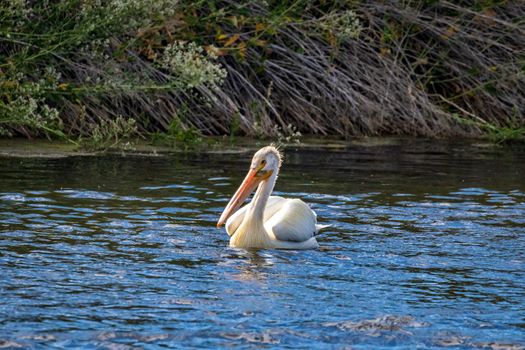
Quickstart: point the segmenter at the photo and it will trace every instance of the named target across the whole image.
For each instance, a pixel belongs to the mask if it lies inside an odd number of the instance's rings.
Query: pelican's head
[[[234,214],[240,207],[244,201],[255,189],[262,181],[267,181],[270,176],[278,171],[282,162],[282,157],[278,149],[272,145],[262,148],[256,152],[252,160],[249,171],[244,180],[225,208],[217,224],[217,227],[222,226],[230,216]]]
[[[250,169],[259,169],[259,171],[275,171],[279,169],[281,165],[282,161],[282,156],[278,149],[275,146],[271,145],[262,148],[254,154],[252,160]]]

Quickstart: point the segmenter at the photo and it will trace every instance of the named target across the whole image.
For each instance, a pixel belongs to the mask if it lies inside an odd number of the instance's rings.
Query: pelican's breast
[[[233,236],[243,221],[247,210],[251,203],[249,203],[241,208],[228,219],[226,223],[226,230],[229,236]],[[266,204],[264,213],[263,222],[267,221],[276,213],[280,210],[287,200],[285,198],[278,196],[270,196]]]

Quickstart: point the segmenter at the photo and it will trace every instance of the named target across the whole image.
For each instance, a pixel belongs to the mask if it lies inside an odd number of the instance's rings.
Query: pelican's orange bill
[[[250,169],[244,180],[236,192],[230,200],[217,223],[217,227],[221,227],[225,223],[229,217],[235,213],[240,207],[244,201],[254,190],[257,186],[265,177],[263,176],[258,176],[258,169]]]

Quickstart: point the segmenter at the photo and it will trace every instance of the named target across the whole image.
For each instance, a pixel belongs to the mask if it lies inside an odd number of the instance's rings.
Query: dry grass
[[[525,3],[516,1],[486,2],[467,1],[453,2],[412,1],[333,2],[316,5],[309,1],[273,2],[237,2],[229,0],[214,2],[216,8],[209,8],[210,1],[182,2],[178,14],[165,20],[164,24],[142,28],[135,33],[135,45],[126,48],[123,60],[113,60],[114,69],[125,72],[130,81],[114,89],[97,91],[81,90],[86,77],[105,79],[112,74],[103,63],[86,56],[69,56],[60,63],[63,79],[80,89],[75,95],[50,92],[48,100],[59,109],[64,131],[70,135],[89,135],[102,120],[114,120],[120,116],[135,119],[139,133],[165,131],[172,125],[210,135],[235,134],[275,136],[275,132],[286,132],[291,124],[304,134],[338,135],[346,137],[357,135],[409,135],[431,137],[479,136],[503,128],[515,130],[525,127]],[[192,40],[217,52],[228,76],[219,88],[205,84],[189,89],[169,89],[173,76],[153,64],[151,58],[167,44],[176,40]],[[345,37],[339,37],[350,23],[341,20],[349,10],[357,15],[359,28]],[[108,51],[121,47],[120,38],[113,38]],[[35,133],[22,127],[18,132]]]
[[[253,135],[259,132],[258,127],[270,134],[275,123],[284,129],[289,123],[297,126],[302,133],[350,135],[378,135],[391,134],[435,137],[478,136],[490,129],[512,125],[523,126],[525,118],[525,86],[524,71],[525,47],[524,4],[515,2],[476,11],[472,7],[444,2],[431,6],[404,5],[398,2],[364,2],[354,7],[364,26],[358,38],[334,45],[326,35],[314,33],[309,29],[322,19],[308,12],[303,14],[302,22],[291,22],[279,28],[265,52],[257,47],[247,49],[245,61],[223,59],[229,74],[213,105],[205,108],[188,100],[193,112],[188,120],[209,134],[229,133],[237,117],[244,133]],[[254,5],[251,11],[265,14],[265,9]],[[263,69],[258,68],[262,61]]]

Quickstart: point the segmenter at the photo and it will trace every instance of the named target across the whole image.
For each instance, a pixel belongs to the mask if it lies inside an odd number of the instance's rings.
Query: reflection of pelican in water
[[[247,248],[309,249],[318,248],[318,244],[314,236],[322,226],[316,224],[316,214],[307,204],[298,199],[291,199],[275,196],[270,196],[275,184],[281,163],[281,156],[278,150],[272,146],[261,148],[254,156],[249,171],[245,179],[224,210],[217,224],[217,228],[226,223],[226,231],[231,236],[230,245],[234,247]],[[258,187],[252,200],[249,204],[238,210],[246,198]]]
[[[275,258],[269,254],[263,254],[259,251],[238,251],[238,254],[234,260],[232,266],[239,272],[232,276],[236,280],[246,282],[252,281],[253,282],[263,282],[267,280],[268,274],[275,263]]]

